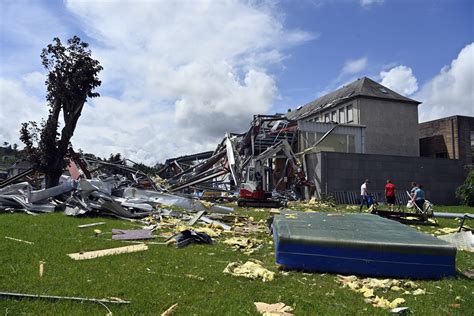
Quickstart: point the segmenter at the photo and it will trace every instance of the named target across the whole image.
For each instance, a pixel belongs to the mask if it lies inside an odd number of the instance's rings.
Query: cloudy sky
[[[100,61],[104,68],[100,75],[103,83],[98,90],[102,97],[91,100],[84,109],[72,142],[74,147],[101,156],[119,152],[133,160],[153,164],[170,157],[213,149],[227,132],[242,132],[248,128],[253,114],[284,112],[289,108],[295,108],[360,77],[367,76],[405,95],[424,103],[419,108],[420,122],[451,115],[474,115],[474,0],[382,0],[216,1],[192,0],[157,1],[147,0],[79,0],[53,1],[1,0],[0,7],[0,142],[19,143],[18,132],[21,122],[46,118],[44,71],[39,57],[41,50],[57,36],[64,41],[76,34],[89,43],[94,57]]]

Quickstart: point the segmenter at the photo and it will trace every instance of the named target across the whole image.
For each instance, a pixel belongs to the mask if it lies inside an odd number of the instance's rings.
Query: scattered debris
[[[115,240],[135,240],[148,239],[152,239],[156,237],[153,234],[152,230],[145,229],[137,230],[112,229],[112,239]]]
[[[205,213],[205,211],[203,210],[196,213],[196,214],[188,223],[189,226],[193,226]]]
[[[399,307],[397,306],[406,302],[403,298],[397,298],[392,301],[391,302],[383,297],[376,296],[375,298],[369,298],[365,300],[368,303],[372,304],[373,308],[374,307],[385,309],[393,309]]]
[[[39,261],[39,276],[42,277],[44,272],[44,267],[45,261],[41,260],[43,261]]]
[[[15,241],[24,243],[32,245],[35,243],[33,242],[32,242],[24,240],[11,237],[7,236],[6,236],[3,238]]]
[[[161,316],[166,316],[170,315],[177,309],[178,305],[178,303],[176,303],[174,304],[167,309],[167,310],[162,313],[161,312]]]
[[[102,299],[90,298],[75,297],[59,296],[46,295],[30,294],[17,293],[5,292],[0,292],[0,297],[14,298],[18,299],[29,298],[56,300],[68,300],[84,302],[106,303],[115,304],[129,304],[132,302],[123,300],[119,298]]]
[[[474,268],[470,269],[469,269],[461,272],[461,274],[470,279],[474,279]]]
[[[240,276],[248,278],[253,279],[261,278],[263,282],[273,281],[275,273],[263,267],[263,263],[255,259],[251,259],[243,264],[240,262],[232,262],[227,265],[223,272],[229,274],[236,276]]]
[[[409,307],[395,307],[397,308],[393,308],[389,311],[392,313],[399,314],[404,314],[409,312]]]
[[[422,295],[426,294],[426,291],[423,289],[418,288],[419,289],[417,289],[411,293],[413,294],[411,295]]]
[[[444,227],[446,228],[441,228],[435,231],[434,230],[434,234],[438,234],[436,235],[443,234],[449,234],[454,233],[458,231],[458,228],[454,228]]]
[[[95,222],[97,223],[93,223],[80,225],[76,226],[79,228],[84,228],[96,226],[103,225],[107,223],[105,222]]]
[[[426,293],[424,289],[419,288],[415,282],[411,281],[405,281],[394,279],[385,279],[367,278],[359,279],[356,275],[346,276],[338,275],[338,282],[342,283],[343,287],[347,287],[353,291],[363,294],[366,302],[371,304],[375,307],[386,309],[392,309],[396,308],[401,304],[405,303],[404,298],[397,298],[392,301],[387,300],[383,297],[380,297],[375,294],[375,291],[383,290],[385,292],[389,290],[396,292],[404,291],[404,294],[421,295]],[[412,289],[412,292],[408,291]]]
[[[263,315],[272,316],[279,316],[277,315],[286,316],[293,316],[293,308],[281,302],[273,304],[270,304],[262,302],[254,302],[257,311]]]
[[[148,250],[148,246],[145,244],[140,244],[136,245],[115,248],[99,250],[86,252],[83,252],[68,254],[69,257],[75,260],[85,260],[92,259],[105,256],[136,252],[141,251]]]
[[[167,241],[168,244],[175,244],[177,248],[181,248],[186,246],[191,243],[206,244],[212,244],[213,242],[212,238],[208,234],[191,230],[184,230],[168,238]]]
[[[231,245],[234,250],[239,250],[243,252],[248,255],[252,254],[262,243],[263,242],[259,240],[254,238],[240,237],[234,237],[224,240],[223,243],[226,244]]]
[[[460,231],[462,232],[458,232],[446,235],[438,236],[438,238],[446,241],[450,243],[455,246],[458,250],[462,250],[470,252],[474,252],[474,236],[471,231]]]

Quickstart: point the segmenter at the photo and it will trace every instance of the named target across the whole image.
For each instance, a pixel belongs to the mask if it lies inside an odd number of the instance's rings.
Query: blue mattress
[[[455,264],[456,248],[446,242],[394,221],[370,214],[312,213],[293,212],[274,216],[273,229],[275,248],[276,262],[288,269],[292,269],[347,274],[355,274],[371,276],[424,279],[437,279],[455,275]]]

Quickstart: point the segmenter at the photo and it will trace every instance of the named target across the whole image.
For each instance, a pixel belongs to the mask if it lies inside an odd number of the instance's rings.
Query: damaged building
[[[331,148],[321,148],[311,155],[307,155],[308,177],[316,185],[315,196],[320,197],[327,195],[334,196],[338,203],[357,203],[360,194],[358,190],[363,179],[369,178],[371,182],[368,190],[383,200],[383,189],[387,179],[393,179],[398,188],[398,199],[405,202],[407,197],[404,191],[408,189],[411,181],[423,183],[429,199],[438,204],[456,204],[455,189],[462,184],[467,171],[462,160],[442,160],[424,157],[420,157],[420,132],[427,131],[424,124],[418,125],[418,106],[420,102],[407,98],[368,78],[361,78],[298,109],[287,114],[288,119],[309,122],[336,122],[362,128],[362,150],[340,150],[335,145]],[[422,156],[426,156],[426,140],[421,139]]]
[[[245,187],[245,183],[250,181],[247,176],[248,170],[254,170],[255,164],[262,165],[261,174],[257,175],[261,191],[284,196],[288,199],[333,196],[338,203],[358,203],[360,185],[365,178],[371,179],[370,192],[382,199],[384,186],[387,179],[392,179],[399,189],[397,195],[399,201],[406,202],[407,198],[405,191],[413,180],[424,184],[430,199],[435,203],[450,204],[456,203],[454,191],[463,181],[466,174],[465,162],[458,160],[441,160],[420,156],[420,134],[422,152],[421,156],[426,156],[426,129],[420,129],[418,123],[418,106],[420,102],[406,97],[368,78],[364,77],[285,114],[265,115],[254,115],[249,130],[241,134],[228,134],[213,153],[207,152],[168,160],[161,174],[172,184],[171,190],[196,189],[203,191],[221,190],[234,193]],[[281,150],[283,141],[291,146],[291,152]],[[469,141],[459,138],[458,144],[464,144]],[[459,158],[460,149],[456,149],[459,155],[452,158]],[[194,161],[195,165],[189,164],[190,159]]]

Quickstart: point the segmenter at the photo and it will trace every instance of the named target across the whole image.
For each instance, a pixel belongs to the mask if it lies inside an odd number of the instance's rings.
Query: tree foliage
[[[46,98],[50,109],[47,120],[42,122],[40,127],[34,122],[23,123],[20,132],[20,139],[24,143],[31,162],[36,166],[38,170],[46,174],[46,187],[56,186],[66,164],[65,158],[70,146],[70,140],[73,135],[84,105],[88,98],[99,97],[98,93],[93,91],[102,83],[98,77],[99,72],[103,69],[99,62],[91,57],[91,52],[88,48],[88,43],[82,42],[79,37],[75,36],[68,40],[65,47],[58,38],[54,38],[53,43],[44,48],[41,54],[42,64],[49,71],[46,82],[47,90]],[[61,115],[63,126],[60,133],[58,132]]]
[[[471,170],[465,180],[464,184],[458,187],[456,191],[456,196],[460,201],[462,205],[470,206],[474,206],[474,170]]]

